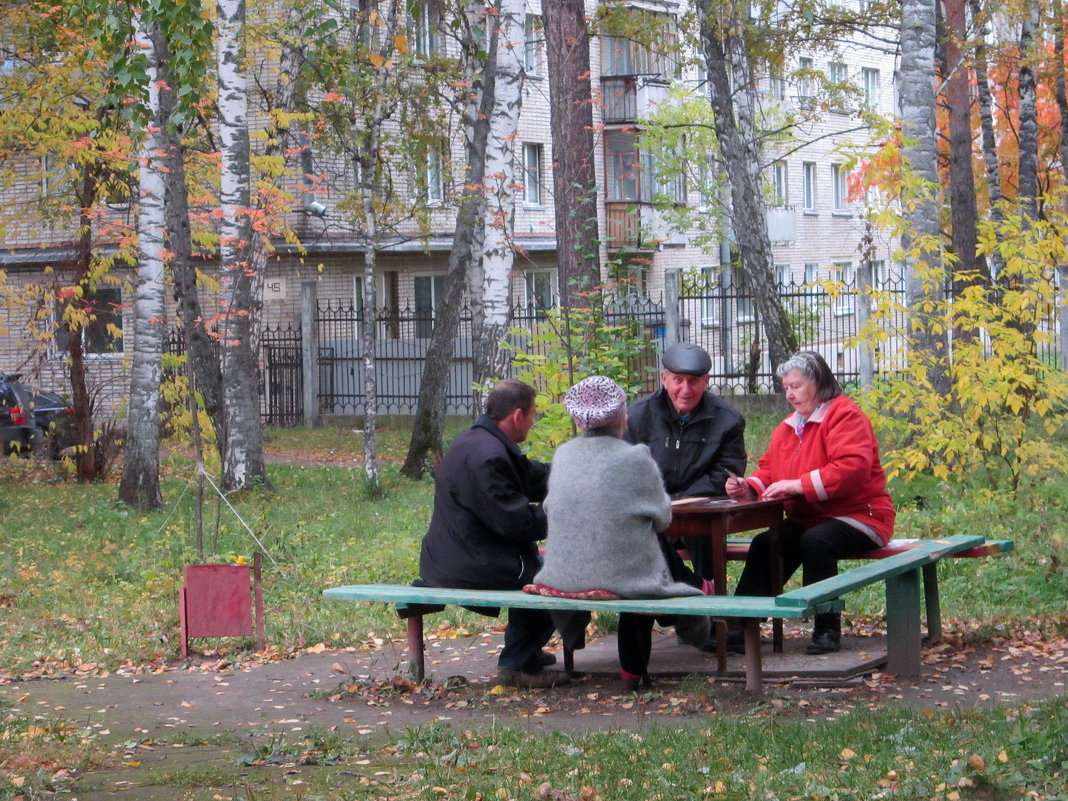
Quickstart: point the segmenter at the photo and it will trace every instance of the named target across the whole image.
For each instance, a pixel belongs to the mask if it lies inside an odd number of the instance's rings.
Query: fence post
[[[1063,372],[1068,372],[1068,301],[1068,280],[1068,266],[1061,265],[1058,269],[1060,293],[1064,296],[1060,305],[1059,334],[1059,349],[1060,367]]]
[[[870,319],[871,297],[871,289],[873,281],[873,266],[871,262],[866,262],[861,264],[855,275],[855,289],[856,293],[855,306],[857,332],[859,335]],[[874,377],[874,371],[872,350],[866,337],[858,336],[858,371],[861,388],[866,390],[872,388]]]
[[[679,284],[681,271],[678,267],[665,270],[664,309],[665,334],[664,341],[664,349],[681,341],[680,332],[680,288]]]
[[[318,378],[318,333],[316,321],[317,311],[316,280],[306,280],[301,282],[301,352],[303,399],[303,419],[306,426],[315,427],[321,424],[318,406],[319,385]]]

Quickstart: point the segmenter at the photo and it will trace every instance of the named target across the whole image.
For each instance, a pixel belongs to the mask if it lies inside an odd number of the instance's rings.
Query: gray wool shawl
[[[702,594],[699,589],[672,579],[656,533],[666,528],[671,518],[670,498],[664,489],[660,473],[645,444],[633,445],[611,435],[578,438],[561,445],[554,454],[544,506],[549,524],[543,566],[533,581],[569,593],[603,588],[626,598],[651,598]]]

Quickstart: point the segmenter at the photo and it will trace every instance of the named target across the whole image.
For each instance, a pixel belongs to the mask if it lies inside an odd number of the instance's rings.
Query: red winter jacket
[[[854,402],[842,394],[822,404],[805,423],[801,438],[796,429],[801,417],[793,413],[775,428],[768,451],[761,457],[757,471],[747,479],[760,496],[766,487],[779,480],[802,479],[803,497],[794,497],[785,502],[785,512],[788,517],[807,528],[823,520],[838,518],[865,532],[877,545],[885,545],[892,537],[895,511],[886,487],[885,475],[879,459],[879,447],[870,421]]]

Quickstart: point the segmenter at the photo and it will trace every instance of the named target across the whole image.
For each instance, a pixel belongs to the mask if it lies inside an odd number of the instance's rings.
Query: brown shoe
[[[528,673],[511,669],[499,668],[497,678],[499,683],[508,686],[524,688],[546,689],[569,684],[572,678],[566,673],[558,671],[541,671],[537,673]]]

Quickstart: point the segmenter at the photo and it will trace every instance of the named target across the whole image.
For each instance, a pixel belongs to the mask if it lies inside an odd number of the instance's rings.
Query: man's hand
[[[756,498],[756,491],[743,479],[734,475],[730,475],[725,483],[725,490],[728,496],[735,500],[752,500]]]

